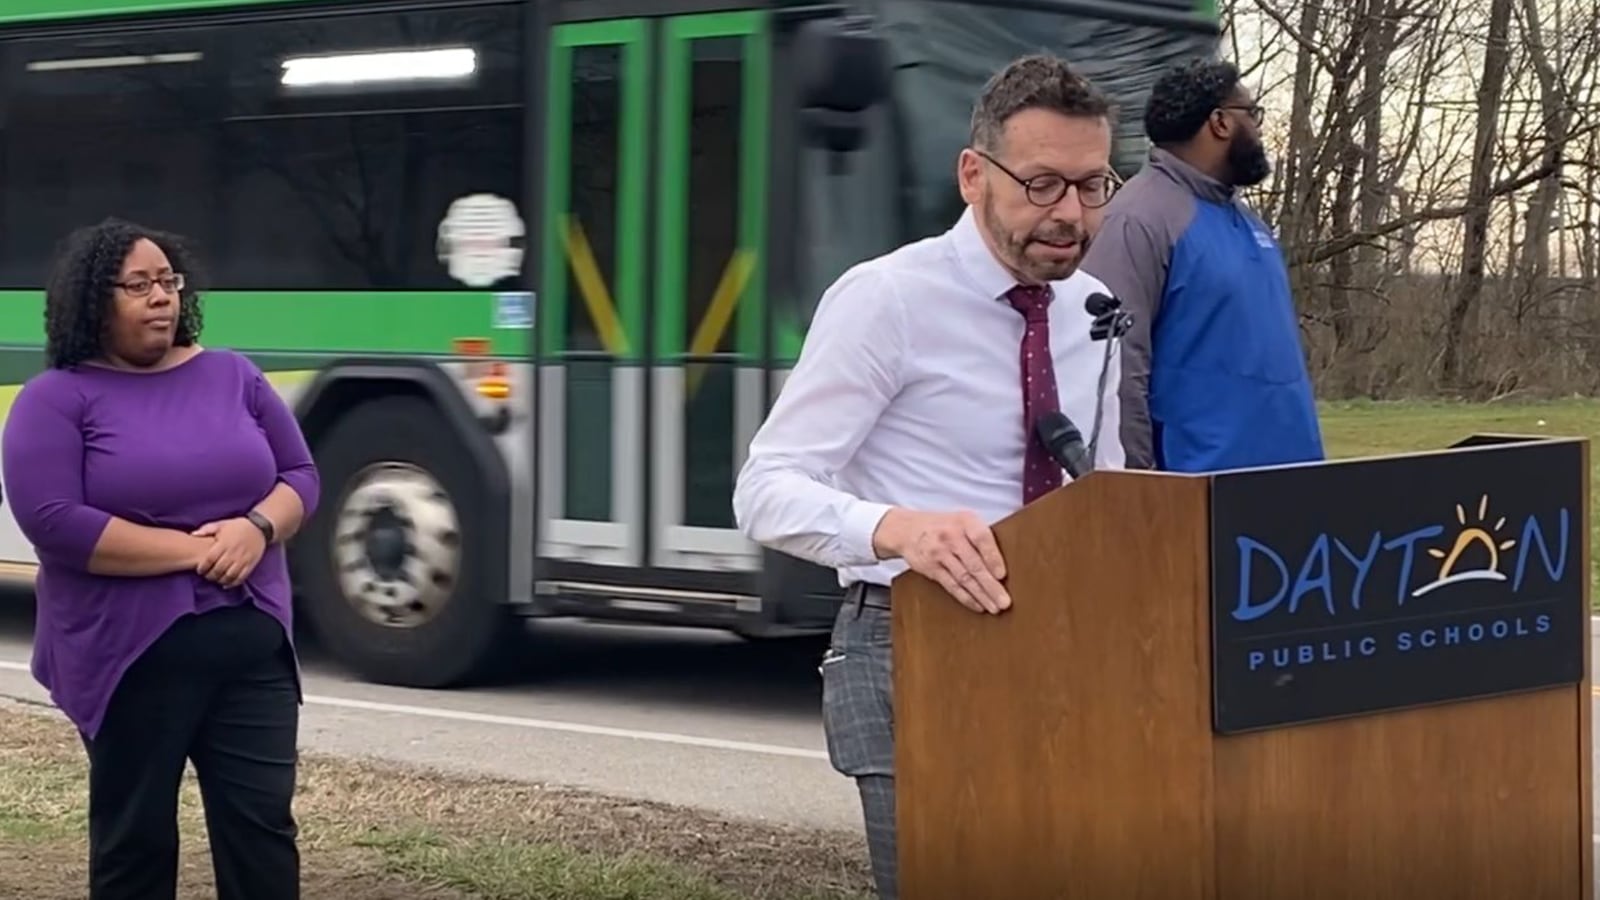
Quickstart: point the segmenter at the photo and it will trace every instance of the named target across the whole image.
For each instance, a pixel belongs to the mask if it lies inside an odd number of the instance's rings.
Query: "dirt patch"
[[[731,821],[696,811],[542,785],[444,775],[423,770],[307,755],[303,759],[296,810],[302,828],[303,896],[309,900],[454,900],[458,898],[568,900],[675,900],[854,898],[871,895],[865,848],[858,836]],[[80,900],[85,894],[85,789],[82,748],[75,734],[52,709],[0,702],[0,859],[0,897],[28,897],[32,900]],[[214,896],[199,797],[191,774],[182,789],[182,898]]]

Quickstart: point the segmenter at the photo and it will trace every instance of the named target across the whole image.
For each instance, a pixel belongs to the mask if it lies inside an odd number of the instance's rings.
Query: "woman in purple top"
[[[110,219],[69,237],[48,287],[45,312],[48,368],[19,391],[0,440],[8,499],[39,560],[33,673],[83,736],[89,763],[89,859],[91,900],[173,898],[177,889],[178,794],[186,760],[193,762],[202,794],[220,899],[294,900],[299,894],[297,828],[293,813],[300,686],[283,543],[314,510],[320,484],[310,453],[291,413],[252,363],[231,351],[202,348],[197,342],[202,321],[191,261],[179,240]]]

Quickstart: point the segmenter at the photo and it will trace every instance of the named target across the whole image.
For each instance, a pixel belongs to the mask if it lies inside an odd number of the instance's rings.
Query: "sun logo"
[[[1505,581],[1507,576],[1498,569],[1501,552],[1512,548],[1517,544],[1514,539],[1497,539],[1496,535],[1507,521],[1504,517],[1499,517],[1492,527],[1487,527],[1489,497],[1485,494],[1480,499],[1477,510],[1477,524],[1469,525],[1466,512],[1459,503],[1455,508],[1457,521],[1461,527],[1452,548],[1447,552],[1438,548],[1430,548],[1426,551],[1431,557],[1442,560],[1436,579],[1412,591],[1412,596],[1417,597],[1449,584],[1470,580],[1490,580]],[[1487,563],[1480,568],[1456,571],[1456,567],[1465,551],[1472,545],[1480,545],[1487,553]]]

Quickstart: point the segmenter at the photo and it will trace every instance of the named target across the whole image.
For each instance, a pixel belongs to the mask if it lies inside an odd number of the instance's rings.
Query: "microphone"
[[[1035,421],[1035,432],[1037,438],[1055,461],[1063,467],[1075,481],[1093,468],[1093,459],[1086,451],[1080,431],[1065,414],[1058,411],[1042,413]]]
[[[1092,317],[1099,319],[1108,312],[1120,308],[1120,301],[1116,298],[1102,292],[1096,292],[1089,295],[1085,302],[1085,309]]]

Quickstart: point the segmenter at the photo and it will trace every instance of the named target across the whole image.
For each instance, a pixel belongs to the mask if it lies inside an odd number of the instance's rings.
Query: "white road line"
[[[337,708],[548,731],[575,733],[650,742],[674,744],[749,753],[827,761],[827,752],[787,746],[737,741],[673,733],[638,730],[570,722],[491,714],[452,709],[389,703],[307,694],[304,699],[307,704]],[[10,661],[0,661],[0,670],[29,672],[29,664]]]
[[[337,708],[529,729],[583,734],[649,742],[674,744],[757,754],[827,761],[827,752],[787,746],[727,740],[665,732],[647,731],[551,720],[499,715],[451,709],[387,703],[307,694],[304,701],[308,704]],[[29,672],[28,663],[0,660],[0,670]],[[1600,615],[1591,618],[1594,630],[1600,634]],[[1600,685],[1596,685],[1593,692],[1600,696]],[[1600,844],[1600,834],[1594,840]]]

